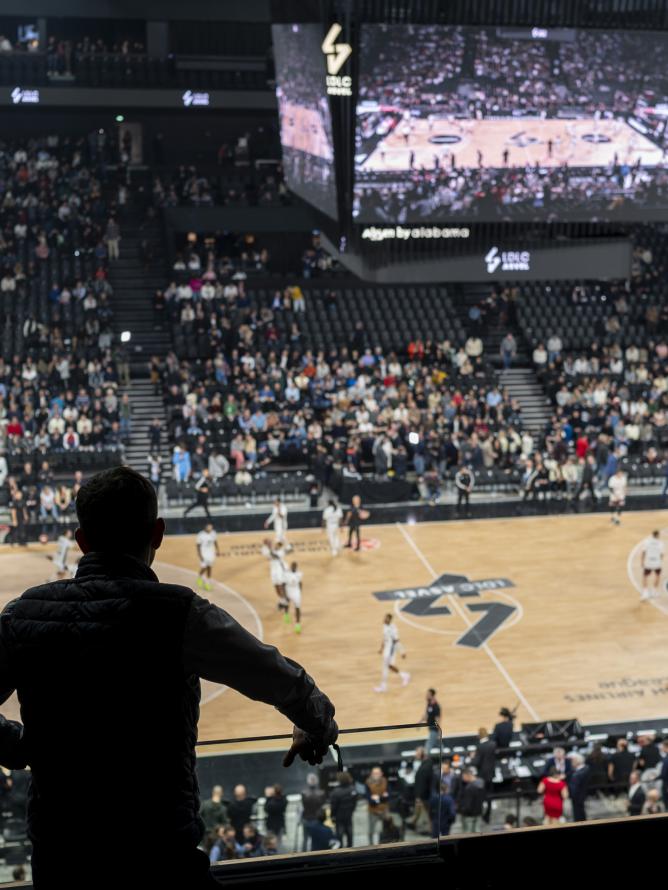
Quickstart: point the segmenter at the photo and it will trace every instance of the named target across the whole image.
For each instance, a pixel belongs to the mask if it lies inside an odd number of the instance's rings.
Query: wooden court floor
[[[439,120],[415,119],[410,122],[410,129],[402,122],[385,137],[359,168],[365,171],[388,171],[409,169],[412,152],[414,167],[433,168],[436,155],[442,167],[448,167],[454,153],[456,167],[471,168],[479,166],[478,151],[482,153],[482,167],[559,166],[566,163],[570,166],[608,166],[617,155],[617,161],[632,164],[639,159],[642,166],[654,166],[663,162],[663,153],[661,149],[622,120],[561,120],[557,119]],[[453,140],[450,144],[438,142],[439,137]],[[508,163],[503,157],[508,150]]]
[[[578,718],[588,722],[650,718],[668,715],[668,595],[664,589],[653,603],[639,602],[640,556],[644,537],[667,522],[664,512],[625,514],[621,527],[612,527],[606,514],[365,527],[363,552],[331,557],[323,531],[294,529],[288,535],[304,578],[303,633],[299,636],[279,618],[266,560],[260,555],[262,533],[219,535],[222,554],[214,569],[214,589],[208,596],[231,612],[253,632],[305,666],[336,704],[340,726],[353,727],[417,721],[421,717],[424,692],[431,685],[439,692],[445,732],[467,732],[492,723],[500,706],[518,706],[519,720]],[[205,682],[200,727],[201,739],[271,734],[289,730],[287,722],[270,707],[243,699],[238,693]],[[53,545],[35,545],[24,551],[2,547],[3,602],[50,576]],[[380,674],[380,645],[383,615],[393,611],[407,655],[403,665],[412,675],[406,688],[393,677],[385,694],[374,693]],[[167,537],[154,567],[162,580],[194,585],[197,566],[194,536]],[[10,717],[17,712],[12,699],[1,708]]]

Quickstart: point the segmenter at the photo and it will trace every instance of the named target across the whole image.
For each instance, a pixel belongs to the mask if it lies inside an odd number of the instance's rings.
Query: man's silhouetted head
[[[145,477],[128,467],[118,467],[98,473],[83,484],[76,497],[76,509],[79,525],[75,537],[84,554],[91,551],[121,554],[126,553],[141,559],[150,565],[161,543],[164,532],[164,521],[157,516],[157,497],[152,485]]]

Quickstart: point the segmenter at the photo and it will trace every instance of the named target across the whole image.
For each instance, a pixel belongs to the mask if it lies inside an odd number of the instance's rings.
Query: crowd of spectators
[[[664,264],[665,245],[658,238],[654,251],[646,244],[635,247],[632,277],[629,282],[588,283],[555,283],[536,294],[521,293],[516,303],[520,325],[532,349],[533,366],[553,405],[553,414],[544,434],[547,453],[573,478],[571,464],[583,466],[587,454],[594,454],[598,482],[604,485],[619,465],[642,464],[655,470],[655,475],[660,477],[668,446],[668,309],[659,272]],[[578,490],[578,477],[565,480],[567,490]]]
[[[124,39],[116,41],[107,41],[100,37],[83,36],[79,41],[56,35],[49,35],[45,49],[47,66],[47,72],[49,76],[65,76],[70,77],[76,74],[83,60],[103,56],[112,55],[116,57],[130,59],[128,57],[145,54],[145,48],[141,41],[134,39]]]
[[[203,173],[193,165],[181,165],[169,175],[155,175],[153,182],[153,201],[155,207],[200,206],[286,206],[291,200],[283,178],[282,165],[278,164],[256,165],[242,178],[225,176],[218,173],[213,175]]]
[[[231,799],[226,798],[223,785],[213,785],[211,796],[202,803],[201,814],[207,832],[203,845],[212,862],[311,849],[315,851],[406,840],[410,836],[445,836],[454,831],[469,832],[509,830],[520,827],[517,814],[491,817],[494,797],[496,809],[503,808],[503,797],[512,801],[512,810],[520,793],[526,814],[521,826],[581,821],[594,816],[594,797],[599,813],[634,816],[665,812],[668,804],[668,741],[651,731],[639,732],[637,738],[619,735],[607,741],[582,741],[563,746],[558,742],[546,743],[543,751],[516,749],[509,758],[508,740],[513,738],[513,721],[505,718],[490,732],[481,727],[476,742],[461,753],[437,754],[436,746],[420,746],[401,761],[386,760],[383,765],[359,764],[352,771],[308,773],[302,792],[286,793],[280,785],[269,785],[255,798],[244,784],[235,785]]]
[[[189,284],[170,286],[166,308],[176,338],[187,325],[201,325],[200,352],[191,359],[178,359],[182,352],[178,347],[163,363],[156,359],[153,368],[154,377],[161,380],[168,412],[168,428],[175,447],[192,457],[199,452],[199,470],[214,452],[221,452],[230,469],[246,479],[271,464],[306,464],[320,483],[327,484],[335,470],[355,479],[368,472],[379,479],[404,479],[413,471],[432,486],[462,463],[476,468],[491,465],[510,469],[533,442],[523,434],[520,406],[501,389],[484,360],[481,339],[473,335],[462,345],[414,338],[400,351],[384,351],[361,321],[356,326],[350,342],[313,350],[301,328],[312,297],[296,284],[277,289],[264,300],[242,280],[211,284],[193,292]],[[332,317],[338,312],[335,292],[326,293],[324,303]]]
[[[0,486],[8,492],[14,523],[22,527],[39,515],[43,519],[67,512],[54,489],[53,464],[66,464],[70,472],[76,469],[76,454],[87,467],[94,466],[96,453],[110,452],[119,458],[130,431],[131,409],[128,398],[118,390],[129,382],[129,359],[124,346],[113,338],[111,297],[114,292],[108,278],[108,241],[115,224],[102,190],[105,134],[97,132],[91,138],[72,141],[54,136],[20,143],[0,142],[0,207],[3,213],[0,234],[0,311],[2,350],[0,361]],[[44,478],[39,475],[47,462]]]

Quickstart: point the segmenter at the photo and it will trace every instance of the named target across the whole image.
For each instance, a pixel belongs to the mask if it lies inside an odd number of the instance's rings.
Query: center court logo
[[[497,270],[506,271],[530,271],[530,251],[499,251],[498,247],[494,246],[487,253],[484,258],[488,274],[494,274]]]
[[[352,96],[352,78],[348,75],[338,75],[341,69],[352,53],[352,48],[350,44],[336,42],[342,31],[342,26],[337,23],[333,23],[321,45],[322,52],[326,55],[327,69],[326,83],[328,95],[347,96]]]
[[[518,612],[518,608],[505,602],[490,600],[469,602],[469,600],[480,600],[482,595],[515,587],[514,583],[504,578],[496,578],[473,581],[464,575],[445,573],[428,585],[423,587],[402,588],[375,592],[374,597],[381,601],[405,601],[401,611],[410,615],[424,617],[449,616],[456,612],[481,616],[478,621],[467,629],[456,641],[455,645],[470,648],[479,648],[514,615]],[[457,597],[449,606],[444,603],[435,604],[446,597]]]

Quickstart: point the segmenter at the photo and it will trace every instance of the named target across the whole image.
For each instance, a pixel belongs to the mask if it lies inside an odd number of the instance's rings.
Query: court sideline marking
[[[228,593],[238,598],[244,606],[248,608],[256,623],[256,635],[262,642],[263,638],[263,624],[257,611],[253,605],[241,594],[223,582],[212,578],[212,583],[221,588]],[[161,568],[182,572],[197,578],[198,573],[193,570],[162,561],[155,561],[154,565],[156,569]],[[201,705],[207,704],[227,691],[229,687],[225,685],[220,685],[220,687],[201,700]]]
[[[638,554],[646,541],[645,537],[635,545],[629,554],[627,561],[627,575],[633,587],[642,595],[642,586],[636,580],[633,570],[633,564]],[[656,600],[652,596],[646,601],[664,614],[668,615],[668,608]],[[662,536],[666,533],[667,529],[661,529]]]
[[[480,648],[485,652],[510,687],[529,713],[534,721],[539,721],[540,718],[511,676],[486,642]],[[402,524],[397,522],[396,526],[406,541],[431,575],[435,581],[439,576]],[[459,603],[456,596],[449,594],[447,596],[452,606],[469,628],[473,626],[468,616]]]

